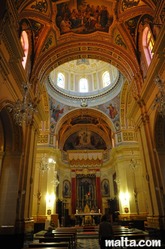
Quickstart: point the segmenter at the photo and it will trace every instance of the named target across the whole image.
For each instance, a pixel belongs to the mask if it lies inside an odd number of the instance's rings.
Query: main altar
[[[100,213],[88,212],[90,213],[76,213],[75,216],[76,221],[76,225],[84,226],[85,225],[94,225],[94,226],[99,224],[100,222],[100,221],[102,214]]]

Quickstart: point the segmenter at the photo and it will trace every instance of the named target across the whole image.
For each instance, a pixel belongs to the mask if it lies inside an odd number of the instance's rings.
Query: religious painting
[[[63,115],[64,109],[64,108],[59,105],[61,104],[56,104],[58,105],[53,105],[51,111],[51,121],[57,123],[57,122],[60,117],[62,113]]]
[[[140,2],[140,0],[135,0],[131,1],[129,0],[126,0],[122,1],[122,6],[121,4],[122,8],[122,11],[126,11],[124,10],[137,6]]]
[[[91,33],[95,31],[98,31],[109,32],[109,27],[112,25],[113,21],[113,16],[112,12],[113,8],[113,3],[105,1],[105,0],[101,1],[101,5],[100,6],[100,1],[96,0],[95,1],[91,0],[74,0],[70,1],[67,1],[57,4],[57,7],[56,24],[59,29],[61,34],[72,32],[82,34],[86,34]]]
[[[94,174],[77,174],[76,177],[76,187],[77,191],[76,196],[76,209],[83,212],[87,211],[87,209],[97,211],[96,194],[96,175]]]
[[[102,195],[103,197],[107,197],[110,196],[109,181],[108,179],[103,179],[101,183],[101,187]]]
[[[63,198],[67,198],[71,197],[71,184],[69,180],[64,180],[63,183]]]
[[[119,120],[120,112],[119,114],[120,107],[119,109],[120,103],[120,99],[118,94],[112,101],[108,101],[108,102],[104,104],[99,106],[99,109],[108,115],[112,121],[114,123]]]
[[[111,119],[113,119],[117,116],[118,112],[116,107],[114,105],[113,106],[111,102],[107,107],[108,111],[108,113]]]
[[[55,132],[55,128],[58,121],[64,114],[66,111],[66,106],[57,101],[52,98],[50,98],[50,132],[53,133]],[[65,112],[64,110],[65,108]]]
[[[107,148],[106,144],[102,137],[94,132],[86,129],[82,130],[81,130],[71,135],[66,141],[64,145],[63,151],[71,150],[90,150],[101,149],[106,150]]]

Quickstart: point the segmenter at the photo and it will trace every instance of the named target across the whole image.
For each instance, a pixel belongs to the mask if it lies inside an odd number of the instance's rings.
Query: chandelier
[[[22,84],[23,92],[23,98],[22,102],[20,99],[17,100],[12,110],[13,112],[13,117],[17,125],[22,126],[24,122],[26,125],[31,124],[33,117],[34,112],[36,112],[36,110],[33,103],[31,102],[29,92],[29,88],[30,84],[26,83],[28,84]]]
[[[153,106],[153,108],[157,108],[159,113],[162,117],[165,117],[165,90],[164,83],[160,78],[158,75],[154,80],[154,81],[157,86],[159,91],[155,98]]]

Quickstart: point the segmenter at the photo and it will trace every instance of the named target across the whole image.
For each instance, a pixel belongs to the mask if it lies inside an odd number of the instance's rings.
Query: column
[[[100,209],[102,212],[102,203],[101,188],[100,174],[100,170],[96,172],[96,201],[98,209]]]
[[[76,174],[73,170],[71,173],[71,200],[72,214],[75,214],[76,212]]]

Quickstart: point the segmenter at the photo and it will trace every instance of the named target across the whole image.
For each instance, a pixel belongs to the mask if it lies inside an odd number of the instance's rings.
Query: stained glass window
[[[144,29],[143,34],[143,47],[146,59],[148,66],[150,65],[152,57],[153,57],[154,53],[153,54],[154,41],[152,33],[149,27],[148,26]]]
[[[27,60],[29,49],[29,45],[28,36],[26,32],[24,30],[21,35],[21,42],[24,53],[24,56],[22,62],[23,67],[25,68]]]

